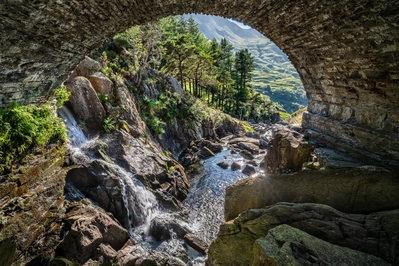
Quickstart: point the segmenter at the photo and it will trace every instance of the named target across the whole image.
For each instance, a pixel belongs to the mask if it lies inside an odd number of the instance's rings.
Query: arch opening
[[[368,160],[390,166],[398,166],[399,156],[399,116],[396,111],[399,104],[397,93],[399,86],[399,31],[397,26],[399,3],[393,0],[376,3],[364,0],[354,3],[347,1],[338,4],[327,1],[230,1],[226,0],[193,2],[181,1],[121,1],[115,0],[95,4],[84,2],[43,1],[27,2],[22,1],[2,3],[0,10],[2,36],[0,70],[0,105],[4,106],[13,101],[37,104],[46,100],[55,88],[65,79],[67,74],[82,57],[105,39],[129,27],[170,15],[189,13],[201,13],[230,17],[249,25],[266,35],[286,53],[301,76],[309,101],[308,112],[304,115],[303,125],[309,136]]]

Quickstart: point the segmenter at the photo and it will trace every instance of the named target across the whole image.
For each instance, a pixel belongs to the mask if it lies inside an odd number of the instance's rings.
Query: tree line
[[[224,38],[219,43],[216,39],[210,40],[204,36],[191,16],[187,19],[182,16],[170,16],[157,21],[130,28],[117,35],[96,52],[101,51],[103,60],[111,61],[111,67],[121,69],[131,76],[137,86],[146,78],[149,69],[158,71],[165,74],[177,77],[183,89],[194,96],[208,103],[211,107],[216,108],[241,119],[268,120],[273,114],[278,113],[279,107],[266,96],[251,89],[250,83],[254,66],[254,60],[248,50],[244,49],[234,52],[234,47]]]

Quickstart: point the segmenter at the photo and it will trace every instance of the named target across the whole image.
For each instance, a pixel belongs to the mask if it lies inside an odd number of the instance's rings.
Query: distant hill
[[[238,50],[247,48],[254,57],[255,64],[255,68],[252,85],[254,89],[267,95],[274,101],[282,105],[287,112],[291,113],[307,105],[307,98],[302,83],[296,70],[291,63],[286,55],[271,41],[253,28],[245,29],[230,20],[216,16],[192,14],[192,16],[198,25],[199,29],[207,38],[211,39],[216,38],[219,42],[222,38],[226,38]],[[185,15],[187,19],[191,15]]]

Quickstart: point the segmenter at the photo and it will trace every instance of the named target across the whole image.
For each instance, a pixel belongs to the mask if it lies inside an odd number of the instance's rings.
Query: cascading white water
[[[68,136],[70,144],[74,147],[79,147],[81,146],[88,141],[82,130],[77,123],[71,111],[65,106],[62,107],[62,108],[58,110],[58,114],[64,121],[66,127],[68,131]]]
[[[129,221],[131,222],[129,230],[134,235],[138,233],[143,233],[147,235],[151,220],[160,213],[159,205],[153,193],[146,189],[142,182],[136,178],[130,173],[121,167],[115,164],[109,164],[107,163],[109,167],[113,169],[115,174],[119,177],[124,203],[129,213]]]

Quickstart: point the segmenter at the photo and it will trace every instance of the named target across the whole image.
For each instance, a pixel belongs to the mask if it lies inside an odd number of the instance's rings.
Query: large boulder
[[[149,232],[153,237],[159,241],[171,239],[173,234],[174,235],[178,237],[183,238],[190,230],[181,222],[178,221],[180,220],[174,219],[171,215],[170,217],[164,216],[159,216],[161,217],[156,217],[153,219],[151,221]]]
[[[104,96],[107,95],[109,99],[113,98],[113,83],[106,75],[101,72],[95,72],[88,77],[88,79],[97,93],[99,93]]]
[[[235,219],[221,225],[217,239],[210,245],[208,255],[208,265],[265,265],[260,262],[266,261],[275,265],[304,265],[304,259],[315,262],[326,262],[318,265],[388,265],[383,260],[396,265],[399,260],[398,256],[399,248],[396,242],[399,236],[399,229],[394,225],[399,217],[399,209],[388,211],[372,213],[368,215],[360,214],[349,214],[338,211],[326,205],[307,203],[300,204],[288,203],[279,203],[260,209],[251,209],[242,213]],[[285,261],[280,261],[282,254],[288,254],[297,255],[297,262]],[[347,258],[341,258],[344,264],[337,263],[340,254],[347,254]],[[290,230],[286,227],[276,228],[281,225],[288,225],[297,229]],[[372,256],[380,257],[384,260],[378,259]]]
[[[267,154],[264,160],[265,171],[272,174],[281,174],[299,171],[302,167],[303,163],[308,161],[312,150],[314,149],[313,145],[309,144],[304,135],[282,126],[274,128],[273,137],[267,148]]]
[[[306,233],[300,230],[287,225],[280,225],[270,230],[266,237],[257,239],[253,247],[253,257],[251,263],[252,266],[274,265],[278,266],[295,265],[299,266],[304,265],[336,265],[347,266],[358,265],[381,266],[390,264],[383,260],[367,253],[356,251],[348,248],[337,246],[321,240]]]
[[[86,78],[90,76],[93,73],[97,72],[102,68],[101,63],[98,62],[87,56],[85,56],[85,57],[77,66],[75,70],[76,71],[76,75],[86,77]]]
[[[250,177],[239,181],[226,189],[225,212],[225,217],[226,221],[233,219],[239,214],[244,211],[253,208],[259,208],[280,202],[309,203],[322,203],[333,207],[341,211],[352,213],[368,213],[372,212],[399,208],[399,184],[397,175],[390,172],[382,171],[375,171],[372,169],[356,168],[350,169],[344,168],[342,169],[331,169],[316,171],[311,170],[298,172],[294,174],[286,175],[274,175],[254,177]]]
[[[71,92],[71,96],[68,98],[71,104],[74,112],[77,117],[77,119],[83,123],[90,134],[94,135],[95,134],[102,130],[102,123],[106,116],[106,113],[98,97],[96,92],[92,86],[89,80],[81,76],[79,76],[74,78],[71,82],[65,83],[67,90]]]

